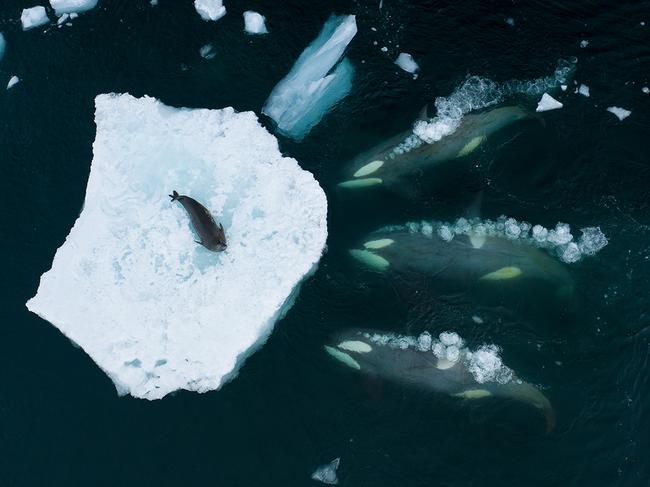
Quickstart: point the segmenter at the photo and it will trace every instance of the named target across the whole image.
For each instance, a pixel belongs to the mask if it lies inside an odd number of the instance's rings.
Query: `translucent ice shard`
[[[333,485],[338,484],[337,471],[340,464],[340,458],[336,458],[331,462],[318,468],[313,472],[311,477],[312,479],[326,484]]]
[[[27,30],[38,27],[45,24],[49,22],[49,19],[46,12],[45,8],[42,6],[36,6],[34,7],[25,9],[22,11],[21,18],[22,29]]]
[[[341,59],[348,45],[357,32],[357,28],[354,14],[346,16],[333,16],[328,19],[318,37],[303,51],[287,76],[276,85],[265,104],[263,112],[275,121],[280,132],[297,140],[304,138],[309,132],[333,106],[348,94],[352,86],[353,68],[350,62],[345,58]]]
[[[43,274],[36,296],[27,302],[28,309],[49,321],[83,349],[112,379],[120,393],[156,400],[177,389],[203,392],[217,388],[233,377],[247,356],[264,343],[276,322],[291,303],[300,282],[317,264],[326,240],[326,197],[316,180],[293,159],[281,156],[276,139],[261,126],[252,112],[236,113],[231,107],[220,110],[169,108],[153,98],[113,94],[96,97],[96,136],[84,207],[63,245],[57,251],[50,270]],[[210,252],[195,243],[186,212],[166,196],[173,190],[190,195],[205,205],[225,228],[229,249],[220,253]]]
[[[195,9],[202,19],[206,21],[214,21],[218,20],[226,14],[226,9],[223,5],[223,0],[194,0]]]
[[[79,13],[87,11],[93,9],[97,4],[99,0],[50,0],[50,3],[56,14],[58,16],[65,14],[75,13]]]
[[[253,11],[245,11],[243,15],[245,26],[245,32],[252,34],[264,34],[268,33],[265,23],[265,17],[258,13]]]

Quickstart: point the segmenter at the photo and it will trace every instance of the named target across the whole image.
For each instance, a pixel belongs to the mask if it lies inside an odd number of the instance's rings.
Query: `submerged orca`
[[[227,245],[224,230],[221,224],[217,225],[214,219],[208,210],[202,205],[191,197],[179,194],[174,190],[170,197],[172,202],[177,201],[182,205],[189,215],[193,227],[200,239],[196,242],[213,251],[218,252],[226,249]]]
[[[467,400],[475,400],[491,397],[507,398],[522,402],[541,410],[546,421],[546,433],[554,430],[556,419],[551,403],[538,388],[521,380],[508,368],[499,364],[506,377],[484,379],[473,372],[472,352],[462,349],[456,348],[456,360],[451,361],[444,357],[440,358],[435,355],[430,334],[423,347],[422,338],[390,336],[374,330],[358,329],[349,329],[337,335],[331,343],[324,346],[326,352],[335,359],[351,368],[365,374],[372,375],[403,385],[434,391]]]

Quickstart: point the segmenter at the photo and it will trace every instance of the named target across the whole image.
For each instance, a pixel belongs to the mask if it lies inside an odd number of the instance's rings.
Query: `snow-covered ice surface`
[[[267,34],[268,32],[265,23],[265,17],[258,13],[253,11],[245,11],[243,14],[245,28],[245,32],[252,34]]]
[[[92,9],[96,7],[98,0],[50,0],[50,3],[55,12],[58,16],[68,13],[79,13],[87,11]]]
[[[286,77],[275,86],[261,111],[275,121],[280,132],[300,141],[318,123],[328,110],[348,94],[352,86],[353,70],[352,64],[345,58],[341,59],[348,45],[357,32],[356,20],[354,15],[346,16],[331,16],[325,24],[318,37],[303,51]]]
[[[451,331],[446,331],[439,334],[437,340],[428,332],[424,332],[417,337],[394,334],[364,333],[365,337],[378,345],[405,350],[411,348],[424,352],[430,352],[439,359],[444,359],[451,363],[462,362],[473,376],[477,383],[496,382],[505,384],[513,380],[513,373],[511,369],[504,365],[500,356],[500,348],[493,344],[485,344],[474,350],[467,347],[464,340],[456,333]]]
[[[456,131],[460,125],[463,118],[468,113],[497,105],[512,96],[519,96],[536,97],[547,91],[558,88],[569,81],[572,77],[576,68],[576,60],[560,60],[553,74],[548,76],[530,80],[511,80],[499,83],[484,77],[476,76],[470,76],[449,96],[436,98],[435,105],[437,111],[436,116],[429,120],[419,120],[414,123],[412,135],[406,138],[404,142],[396,147],[396,153],[403,153],[418,147],[425,142],[431,144]]]
[[[253,112],[236,113],[231,107],[220,110],[170,108],[153,98],[111,94],[97,96],[95,117],[97,130],[84,207],[65,242],[57,251],[50,270],[43,274],[36,296],[27,302],[28,309],[52,323],[76,344],[80,345],[114,382],[119,393],[154,400],[178,389],[203,392],[217,388],[232,378],[246,357],[265,342],[275,323],[291,304],[301,281],[315,267],[325,246],[327,202],[319,183],[293,159],[281,156],[276,139],[261,126]],[[205,205],[225,227],[229,249],[215,254],[196,244],[185,210],[166,196],[173,190],[193,196]]]
[[[36,6],[34,7],[25,9],[22,11],[21,18],[22,29],[27,30],[38,27],[45,24],[49,22],[49,19],[46,12],[45,8],[42,6]]]
[[[562,108],[563,104],[551,96],[547,93],[544,93],[541,98],[536,109],[537,112],[541,112],[553,110]]]
[[[195,9],[202,19],[206,21],[214,21],[218,20],[226,14],[226,9],[223,5],[223,0],[194,0]]]
[[[415,62],[413,58],[410,54],[402,52],[398,56],[395,62],[400,68],[409,73],[414,74],[419,70],[419,65]]]
[[[11,89],[14,86],[20,81],[19,77],[18,77],[14,75],[14,76],[11,77],[7,85],[7,90]]]
[[[403,225],[395,225],[383,227],[378,232],[408,231],[422,234],[429,237],[435,234],[445,241],[451,241],[457,235],[484,236],[502,237],[525,244],[548,250],[565,263],[574,263],[586,256],[593,256],[608,244],[608,240],[599,227],[587,227],[581,229],[581,236],[575,239],[568,224],[559,222],[554,229],[548,229],[540,225],[533,225],[525,221],[520,221],[502,215],[495,220],[474,218],[470,219],[460,218],[454,222],[427,221],[415,222],[409,222]]]
[[[605,109],[609,112],[613,114],[621,121],[628,117],[631,113],[631,111],[620,107],[612,106]]]
[[[338,484],[337,470],[340,464],[340,457],[333,460],[329,463],[325,465],[319,467],[312,473],[311,478],[316,481],[331,485],[335,485]]]

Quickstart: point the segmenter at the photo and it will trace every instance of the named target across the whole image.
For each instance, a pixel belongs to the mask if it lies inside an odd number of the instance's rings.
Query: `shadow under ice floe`
[[[317,263],[325,244],[327,204],[324,192],[310,173],[302,170],[294,159],[281,156],[276,139],[262,128],[252,112],[237,113],[231,108],[219,110],[170,108],[149,97],[139,99],[127,95],[100,95],[96,99],[97,134],[84,208],[62,247],[56,253],[51,270],[43,274],[37,295],[26,303],[29,309],[49,321],[85,350],[113,380],[119,392],[154,400],[180,388],[202,392],[214,389],[233,377],[244,359],[265,341],[273,326],[292,301],[296,287]],[[223,222],[229,237],[228,250],[219,254],[210,253],[195,243],[186,215],[166,198],[173,188],[193,193]]]

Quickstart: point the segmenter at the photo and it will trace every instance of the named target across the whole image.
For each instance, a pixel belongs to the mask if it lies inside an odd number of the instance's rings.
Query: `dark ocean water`
[[[129,485],[308,486],[312,470],[340,455],[340,482],[346,486],[650,486],[650,373],[649,259],[650,97],[640,90],[650,83],[650,2],[383,1],[335,1],[253,0],[225,1],[229,13],[216,23],[201,21],[189,0],[163,0],[153,9],[148,1],[106,0],[65,27],[20,31],[20,11],[32,2],[2,0],[0,26],[8,45],[0,66],[0,84],[16,73],[23,81],[10,91],[0,90],[1,247],[4,258],[1,286],[3,317],[0,327],[0,485]],[[247,361],[237,378],[220,390],[204,394],[181,392],[153,402],[118,396],[109,377],[55,328],[24,308],[81,210],[92,156],[94,96],[108,91],[155,96],[168,105],[260,111],[267,95],[332,13],[356,14],[359,30],[347,54],[357,69],[352,92],[300,144],[279,136],[281,150],[314,173],[329,197],[329,245],[317,272],[305,282],[293,308],[277,325],[267,344]],[[426,298],[415,304],[373,275],[354,266],[345,251],[373,228],[417,218],[456,219],[481,187],[485,192],[482,214],[489,219],[502,214],[549,226],[563,220],[575,228],[600,225],[610,242],[600,253],[569,267],[578,289],[567,310],[543,306],[518,314],[519,309],[478,309],[472,303]],[[335,190],[346,160],[410,126],[423,104],[451,93],[470,73],[501,81],[551,75],[559,58],[578,58],[575,80],[590,86],[591,97],[557,93],[565,108],[544,114],[545,123],[523,130],[504,147],[479,151],[480,170],[469,170],[464,180],[412,200],[393,195],[348,197]],[[474,346],[484,342],[501,344],[505,362],[545,391],[557,413],[557,429],[548,435],[535,411],[503,401],[464,403],[439,395],[368,381],[327,358],[321,346],[332,332],[350,326],[379,328],[400,333],[440,332],[453,327]],[[250,9],[265,14],[270,36],[245,37],[241,13]],[[391,62],[404,49],[420,63],[421,74],[415,81]],[[614,104],[633,111],[622,123],[604,109]],[[199,56],[200,46],[212,41],[217,54],[210,62]],[[470,318],[481,314],[482,325]]]

